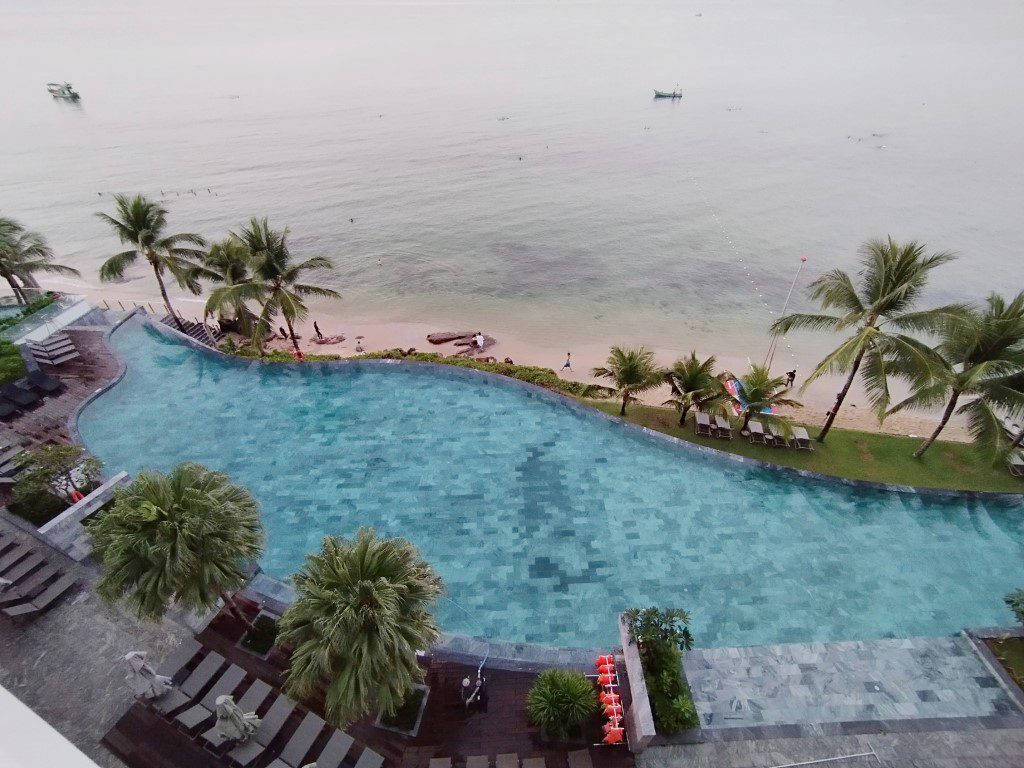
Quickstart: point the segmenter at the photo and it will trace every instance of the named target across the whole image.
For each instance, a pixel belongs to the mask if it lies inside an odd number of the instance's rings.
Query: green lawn
[[[844,477],[888,483],[948,489],[1011,492],[1024,493],[1024,479],[1013,477],[1005,467],[993,467],[979,462],[969,444],[938,441],[919,461],[911,455],[921,439],[834,428],[823,445],[813,441],[814,452],[769,447],[750,443],[735,431],[733,440],[729,441],[694,435],[692,414],[685,428],[678,427],[678,413],[671,409],[633,404],[629,407],[626,418],[635,423],[698,444],[783,465]],[[620,404],[607,401],[590,401],[591,405],[609,414],[617,415]],[[818,432],[817,425],[807,425],[812,438]]]
[[[994,639],[987,641],[990,649],[1007,670],[1018,685],[1024,685],[1024,639],[1013,637],[1000,640]]]

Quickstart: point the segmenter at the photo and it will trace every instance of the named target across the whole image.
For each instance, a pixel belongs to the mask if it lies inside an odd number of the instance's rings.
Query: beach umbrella
[[[125,655],[124,659],[129,666],[129,670],[125,677],[127,684],[136,696],[147,699],[154,699],[163,695],[173,687],[171,679],[157,673],[146,660],[147,653],[134,651]]]
[[[254,733],[259,726],[261,721],[254,713],[243,713],[241,709],[234,701],[231,695],[223,695],[216,698],[216,727],[218,732],[227,739],[237,742],[244,742]]]

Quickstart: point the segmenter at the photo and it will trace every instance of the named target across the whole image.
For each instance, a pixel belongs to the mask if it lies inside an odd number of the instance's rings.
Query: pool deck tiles
[[[708,730],[818,723],[867,723],[884,721],[1019,717],[1021,713],[964,636],[894,639],[831,643],[814,643],[693,650],[686,655],[684,667],[704,729]]]

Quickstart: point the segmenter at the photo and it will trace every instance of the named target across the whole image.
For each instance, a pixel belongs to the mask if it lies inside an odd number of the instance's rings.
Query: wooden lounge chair
[[[60,571],[55,566],[47,564],[20,583],[0,594],[0,608],[30,600],[42,591],[49,582],[60,575]]]
[[[244,713],[256,712],[263,704],[272,692],[271,686],[263,680],[256,680],[245,692],[236,703],[240,710]],[[202,736],[208,747],[215,750],[224,745],[228,740],[219,731],[215,723]]]
[[[535,757],[533,758],[527,758],[522,760],[522,768],[546,768],[546,763],[544,757]]]
[[[268,768],[300,768],[306,764],[304,759],[321,732],[325,723],[321,718],[312,712],[308,712],[277,758],[269,764]]]
[[[210,681],[224,663],[224,657],[216,652],[210,652],[188,676],[180,686],[172,690],[153,702],[154,709],[163,714],[168,715],[190,703]]]
[[[50,607],[61,597],[75,586],[77,579],[73,574],[67,574],[52,584],[30,601],[3,609],[4,614],[17,621],[24,621],[34,617],[44,612]]]
[[[452,768],[452,761],[451,757],[446,757],[444,758],[432,758],[429,762],[428,768]]]
[[[25,378],[29,385],[40,391],[50,394],[54,394],[60,392],[63,388],[63,384],[58,378],[50,376],[40,370],[29,371]]]
[[[12,403],[8,401],[0,401],[0,420],[8,421],[12,419],[20,413],[20,410]]]
[[[714,420],[715,430],[715,436],[721,439],[732,440],[732,427],[729,421],[722,416],[716,415]]]
[[[4,576],[5,572],[16,564],[22,559],[28,556],[32,551],[27,545],[18,543],[0,558],[0,576]]]
[[[0,387],[0,395],[7,400],[20,408],[25,408],[30,407],[36,404],[40,401],[40,397],[37,393],[26,390],[11,383],[9,383]]]
[[[752,420],[747,424],[750,432],[749,439],[750,443],[759,443],[767,445],[767,437],[762,424],[758,421]]]
[[[520,761],[517,753],[502,753],[497,755],[495,762],[495,768],[520,768]]]
[[[373,750],[366,747],[355,764],[355,768],[380,768],[384,762],[384,758],[379,754]],[[486,767],[488,760],[486,756],[480,757],[484,762],[484,766]],[[467,761],[467,766],[469,766],[469,760],[475,759],[471,757]]]
[[[315,761],[317,768],[340,768],[345,757],[354,741],[352,737],[343,731],[336,729]],[[447,757],[447,765],[442,768],[451,768],[451,759]],[[434,768],[435,758],[430,761],[430,768]]]
[[[31,552],[29,556],[23,559],[17,564],[1,575],[6,580],[12,582],[12,586],[7,589],[14,588],[27,577],[29,573],[38,567],[46,563],[42,556],[35,552]]]
[[[203,647],[194,637],[188,637],[159,665],[156,671],[159,675],[171,678],[173,682],[180,682],[174,678],[180,678],[183,672],[191,661]]]
[[[261,722],[255,734],[247,741],[231,750],[228,754],[228,759],[241,766],[248,766],[263,754],[267,747],[279,733],[295,707],[295,703],[284,696],[279,696],[273,703]]]
[[[245,677],[245,670],[238,666],[233,664],[224,671],[198,703],[178,714],[175,719],[175,724],[187,732],[191,732],[196,729],[207,720],[215,715],[217,698],[223,695],[231,695]]]
[[[579,750],[571,751],[567,754],[568,763],[568,768],[594,768],[588,748]]]
[[[695,414],[695,434],[700,435],[712,436],[712,427],[710,417],[707,413],[697,411]]]
[[[1019,453],[1016,452],[1011,454],[1008,464],[1009,470],[1013,476],[1024,477],[1024,457]]]
[[[800,426],[793,427],[793,441],[796,448],[810,451],[813,450],[812,442],[806,429]]]
[[[64,351],[75,348],[74,344],[70,338],[65,336],[61,338],[51,338],[42,342],[29,342],[29,348],[34,353],[38,352],[51,354]]]
[[[789,448],[790,446],[789,442],[783,433],[774,429],[773,430],[770,426],[765,429],[765,433],[768,444],[774,447]]]

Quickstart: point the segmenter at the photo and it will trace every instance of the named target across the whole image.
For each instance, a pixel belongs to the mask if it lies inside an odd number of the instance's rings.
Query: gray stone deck
[[[1020,715],[1016,707],[964,637],[957,637],[800,644],[695,650],[687,654],[684,666],[704,728],[709,729],[816,723],[831,723]]]

